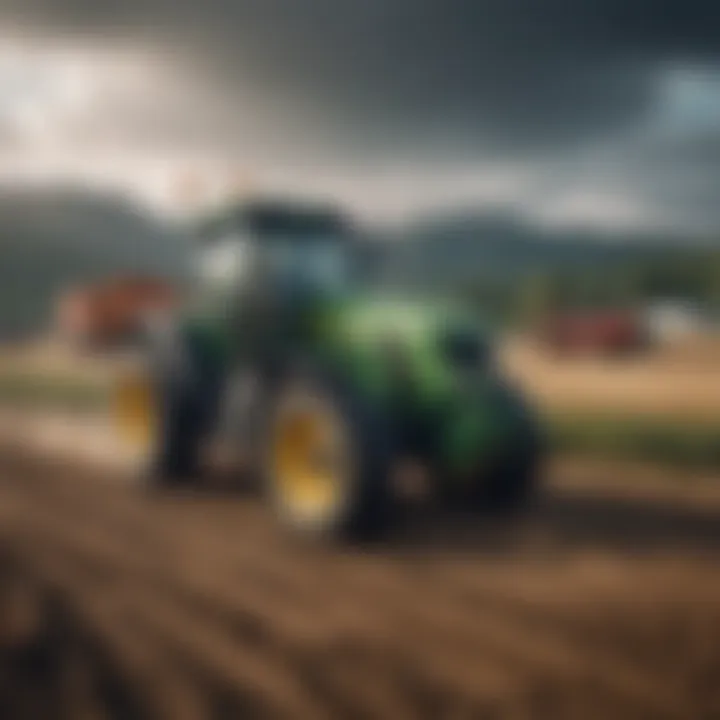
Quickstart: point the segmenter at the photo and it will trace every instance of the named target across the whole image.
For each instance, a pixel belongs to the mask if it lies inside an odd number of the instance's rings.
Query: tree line
[[[528,324],[553,314],[575,309],[620,309],[636,307],[663,300],[685,300],[696,303],[712,314],[720,314],[720,249],[696,250],[679,249],[648,257],[640,257],[608,266],[548,269],[529,272],[516,282],[496,281],[486,278],[480,279],[463,288],[463,294],[489,315],[505,323]]]

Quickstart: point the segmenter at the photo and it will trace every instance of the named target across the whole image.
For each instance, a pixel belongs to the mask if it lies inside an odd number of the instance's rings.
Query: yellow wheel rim
[[[301,519],[320,521],[326,520],[336,513],[342,502],[346,491],[347,464],[343,434],[336,418],[323,408],[314,407],[295,410],[282,416],[277,423],[272,450],[275,482],[281,505],[294,516]]]
[[[122,442],[131,450],[141,455],[145,455],[151,451],[157,436],[158,417],[156,401],[150,379],[139,374],[121,378],[116,385],[113,413],[115,427]]]

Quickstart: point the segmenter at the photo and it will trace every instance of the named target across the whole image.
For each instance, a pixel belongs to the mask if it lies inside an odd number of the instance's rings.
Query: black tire
[[[155,444],[145,466],[142,470],[148,485],[160,487],[190,484],[197,479],[200,473],[200,449],[202,434],[202,429],[196,407],[197,401],[191,389],[181,383],[156,378],[152,385],[158,408],[158,432]]]
[[[291,530],[307,536],[354,542],[365,542],[381,539],[392,525],[394,503],[389,480],[389,474],[392,460],[392,443],[388,424],[380,412],[359,393],[327,372],[317,371],[303,371],[291,375],[279,384],[274,393],[266,427],[262,465],[261,470],[265,488],[272,507],[282,523]],[[288,408],[305,400],[320,404],[331,411],[337,419],[348,442],[350,462],[346,463],[345,471],[337,474],[337,482],[342,484],[338,502],[317,515],[309,518],[301,516],[283,493],[281,480],[272,460],[274,451],[273,440]]]
[[[517,514],[526,509],[534,499],[539,483],[543,453],[541,440],[533,434],[520,443],[515,452],[504,458],[482,483],[477,488],[476,502],[481,509],[500,514]]]
[[[146,361],[147,369],[158,417],[156,437],[141,472],[149,486],[163,487],[193,484],[201,477],[201,447],[210,429],[220,395],[218,378],[198,361],[188,346],[180,343],[174,348],[151,343],[147,344]]]

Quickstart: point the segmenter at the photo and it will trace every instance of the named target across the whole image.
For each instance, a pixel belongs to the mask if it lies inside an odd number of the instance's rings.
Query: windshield
[[[268,262],[273,272],[280,282],[289,282],[314,287],[321,290],[340,291],[350,282],[350,254],[346,246],[332,238],[327,239],[307,240],[300,243],[293,239],[275,239],[267,243]]]

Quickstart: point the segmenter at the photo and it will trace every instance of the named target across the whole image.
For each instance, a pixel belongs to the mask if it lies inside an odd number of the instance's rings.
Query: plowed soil
[[[387,544],[363,550],[311,546],[282,534],[255,498],[219,491],[150,493],[103,472],[4,448],[0,462],[0,717],[9,720],[260,718],[534,718],[586,720],[613,718],[720,719],[720,503],[703,500],[681,503],[646,491],[603,493],[582,482],[552,483],[530,515],[514,522],[474,516],[445,516],[435,509],[415,509]]]

